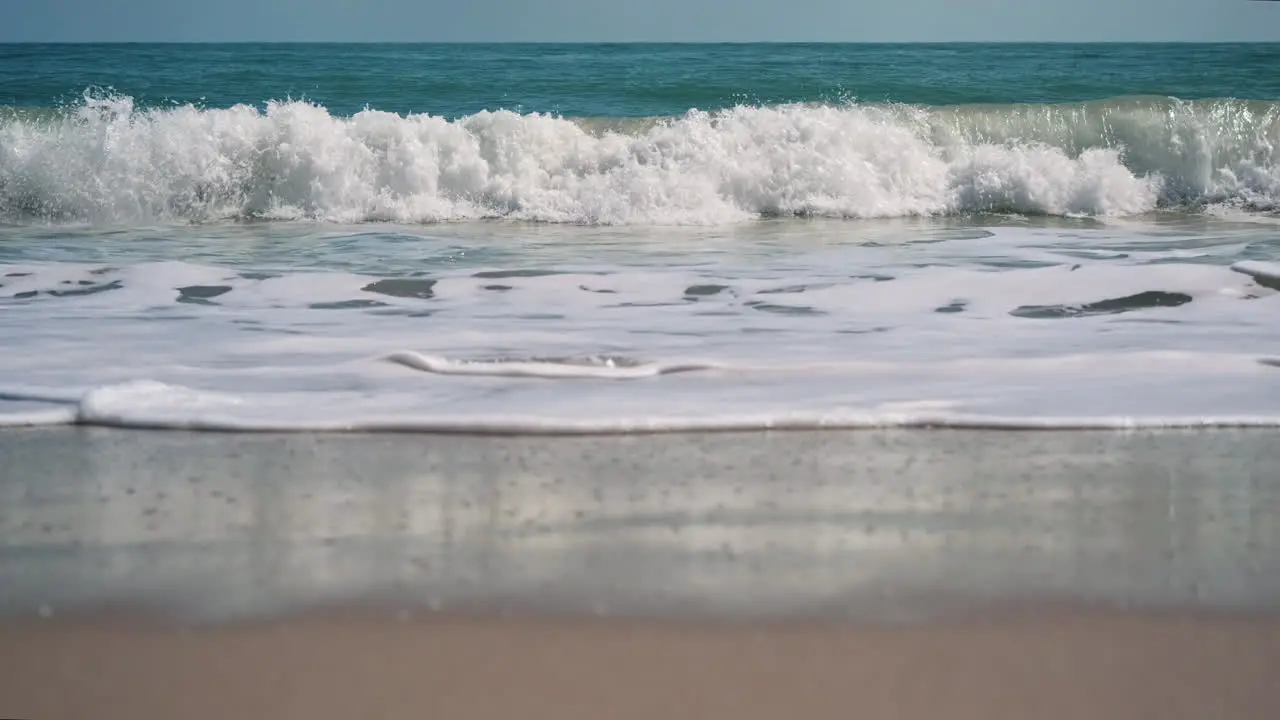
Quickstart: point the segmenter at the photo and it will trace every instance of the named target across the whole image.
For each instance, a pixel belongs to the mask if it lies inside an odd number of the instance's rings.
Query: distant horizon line
[[[458,45],[720,45],[1139,45],[1210,45],[1221,44],[1244,45],[1279,45],[1278,40],[875,40],[640,40],[354,40],[0,40],[0,45]]]

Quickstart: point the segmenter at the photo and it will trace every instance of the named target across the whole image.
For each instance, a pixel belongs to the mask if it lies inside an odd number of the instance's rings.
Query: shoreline
[[[0,616],[46,607],[58,613],[110,605],[174,609],[193,619],[239,618],[290,609],[369,602],[453,610],[472,608],[617,616],[910,618],[1011,602],[1056,601],[1120,607],[1270,609],[1280,604],[1280,433],[1257,430],[1106,432],[877,431],[542,438],[157,433],[79,427],[0,431]]]
[[[89,717],[111,720],[329,717],[582,718],[720,717],[753,720],[784,716],[910,720],[1134,720],[1264,720],[1280,714],[1280,480],[1280,433],[1264,431],[1044,432],[882,431],[564,438],[429,437],[402,435],[250,435],[59,428],[0,432],[0,716],[27,719]]]

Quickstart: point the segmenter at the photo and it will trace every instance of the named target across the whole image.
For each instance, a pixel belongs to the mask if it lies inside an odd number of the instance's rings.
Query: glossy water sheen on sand
[[[10,468],[0,479],[0,614],[64,613],[108,603],[218,619],[335,603],[370,602],[405,608],[548,610],[573,613],[910,619],[998,604],[1045,600],[1184,609],[1274,609],[1280,601],[1280,450],[1272,430],[996,433],[976,431],[730,433],[562,438],[447,438],[395,435],[150,433],[49,428],[0,432],[0,453]]]
[[[924,425],[1108,427],[1280,423],[1280,215],[1280,89],[1280,45],[1130,46],[141,46],[0,46],[0,359],[0,424],[83,422],[158,427],[471,430],[579,432],[705,428]]]

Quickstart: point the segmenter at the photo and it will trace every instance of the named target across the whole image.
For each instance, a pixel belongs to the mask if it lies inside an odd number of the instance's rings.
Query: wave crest
[[[764,215],[812,215],[861,218],[1006,212],[1060,215],[1130,215],[1172,205],[1230,204],[1274,210],[1280,197],[1280,104],[1254,101],[1133,98],[1082,104],[929,108],[889,105],[792,105],[689,112],[681,117],[628,121],[486,111],[454,120],[428,115],[403,116],[369,109],[349,117],[333,115],[320,106],[290,100],[255,107],[138,109],[129,97],[88,97],[80,106],[56,115],[16,114],[0,119],[0,220],[11,223],[189,221],[258,218],[423,222],[492,218],[595,224],[706,224],[738,221]]]

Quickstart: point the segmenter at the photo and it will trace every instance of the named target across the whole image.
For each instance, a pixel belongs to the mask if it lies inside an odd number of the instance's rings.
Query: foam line
[[[0,411],[0,428],[52,426],[75,424],[78,420],[78,413],[76,408],[56,408],[30,411],[8,412]]]
[[[1258,284],[1271,289],[1280,290],[1280,263],[1276,263],[1260,261],[1241,261],[1232,265],[1230,269],[1249,276],[1255,280]]]
[[[627,380],[655,377],[660,375],[716,369],[720,366],[710,363],[658,363],[618,364],[608,359],[586,359],[578,362],[573,359],[553,360],[465,361],[401,350],[386,356],[387,361],[420,371],[443,375],[488,376],[519,378],[564,379],[604,379]]]
[[[130,428],[257,432],[403,432],[493,435],[603,435],[612,434],[786,430],[852,430],[898,428],[945,428],[1007,430],[1137,430],[1142,429],[1280,427],[1280,415],[1133,417],[1021,417],[989,416],[922,410],[918,412],[850,409],[722,415],[619,416],[602,419],[506,414],[457,414],[386,417],[356,415],[329,420],[312,418],[316,413],[300,407],[283,418],[261,414],[253,401],[241,396],[206,392],[154,382],[142,381],[101,387],[84,395],[75,418],[79,424]]]
[[[134,429],[236,432],[381,432],[518,436],[553,436],[650,434],[708,432],[921,429],[957,429],[1003,431],[1135,431],[1146,430],[1280,428],[1280,416],[1132,417],[1105,417],[1019,418],[992,416],[896,416],[815,414],[772,416],[679,418],[627,418],[581,421],[552,418],[502,416],[488,417],[365,419],[357,421],[311,421],[291,423],[213,415],[185,417],[149,417],[139,414],[82,413],[77,420],[81,424]]]

